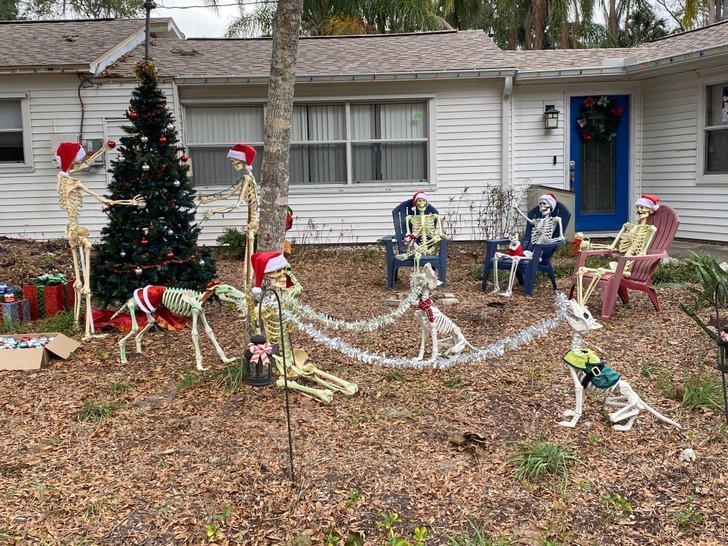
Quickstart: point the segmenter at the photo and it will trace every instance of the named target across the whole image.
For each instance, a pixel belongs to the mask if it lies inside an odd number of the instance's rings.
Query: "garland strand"
[[[286,298],[285,305],[287,310],[291,315],[308,319],[312,319],[326,327],[335,330],[341,329],[360,332],[371,332],[385,326],[392,324],[412,307],[419,298],[420,288],[416,280],[416,275],[413,275],[410,284],[411,288],[409,294],[402,300],[394,311],[377,317],[351,322],[340,319],[333,318],[325,313],[321,313],[293,298]]]
[[[341,339],[330,337],[312,325],[301,321],[297,316],[285,310],[283,311],[284,317],[300,330],[319,343],[357,360],[366,363],[399,368],[412,368],[423,369],[427,368],[446,369],[459,365],[485,360],[503,355],[506,349],[513,349],[531,342],[538,337],[542,337],[546,335],[566,319],[566,305],[567,299],[564,293],[558,292],[555,297],[556,316],[528,327],[518,333],[498,340],[486,348],[478,350],[472,353],[445,358],[439,357],[433,360],[425,361],[407,358],[389,358],[384,355],[371,353],[352,346]]]

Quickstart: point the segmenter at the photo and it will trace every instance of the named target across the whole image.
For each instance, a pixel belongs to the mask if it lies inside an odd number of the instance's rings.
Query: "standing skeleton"
[[[439,340],[449,346],[446,351],[447,355],[459,354],[466,347],[476,350],[466,339],[459,327],[434,304],[431,299],[431,291],[443,284],[438,279],[436,273],[428,262],[418,274],[419,278],[417,283],[422,289],[415,316],[419,320],[421,327],[421,341],[419,353],[416,360],[422,360],[424,356],[427,333],[431,336],[432,352],[431,361],[435,360],[439,353]],[[439,336],[444,336],[440,340]]]
[[[263,304],[252,309],[253,324],[260,326],[269,343],[284,348],[287,383],[288,387],[327,404],[333,400],[334,390],[351,396],[358,392],[358,386],[321,370],[311,363],[307,362],[308,356],[305,350],[292,347],[290,332],[291,326],[287,320],[280,321],[274,299],[266,297],[266,293],[261,291],[261,285],[265,284],[267,288],[279,291],[281,295],[281,304],[285,305],[286,298],[297,298],[302,291],[302,286],[288,269],[288,262],[281,253],[268,252],[253,254],[252,261],[255,277],[254,297],[263,298]],[[284,387],[286,383],[284,376],[284,358],[278,355],[274,355],[279,377],[277,381],[277,386]],[[303,385],[294,380],[298,378],[308,379],[324,388],[314,388]]]
[[[66,228],[73,259],[74,275],[74,294],[75,298],[74,319],[76,327],[80,327],[81,300],[85,299],[85,328],[84,339],[89,339],[94,332],[92,313],[90,284],[91,254],[90,230],[79,225],[78,219],[83,209],[83,192],[107,206],[123,205],[144,208],[146,204],[144,199],[139,195],[127,200],[111,200],[92,191],[71,175],[89,167],[95,159],[114,146],[113,141],[109,142],[87,159],[85,150],[80,144],[73,142],[65,142],[60,144],[56,152],[55,160],[60,164],[61,170],[57,177],[57,188],[60,208],[67,212],[69,221]]]
[[[638,220],[638,224],[625,223],[611,245],[600,245],[587,242],[582,244],[582,249],[608,250],[610,254],[618,252],[626,256],[637,256],[646,255],[650,245],[656,233],[656,227],[647,223],[647,218],[658,209],[658,196],[644,195],[635,203]],[[581,305],[585,305],[602,277],[606,274],[615,273],[618,263],[614,261],[609,263],[609,268],[593,268],[581,267],[576,273],[577,300]],[[629,278],[634,261],[627,261],[623,271],[623,276]],[[592,277],[588,285],[584,290],[584,277],[587,273]]]
[[[602,328],[601,324],[594,319],[587,308],[573,300],[568,300],[567,305],[567,321],[574,331],[570,352],[563,358],[568,366],[574,385],[576,402],[574,410],[563,411],[564,416],[572,419],[559,422],[560,426],[574,427],[582,415],[584,395],[590,384],[597,388],[604,390],[607,394],[605,406],[618,409],[608,415],[615,431],[629,431],[640,411],[645,410],[652,414],[660,420],[679,429],[680,425],[659,413],[642,400],[627,381],[601,361],[594,351],[581,347],[584,336],[590,332]],[[627,420],[622,426],[616,423]]]
[[[110,321],[125,310],[130,314],[132,325],[131,331],[119,341],[121,360],[122,364],[128,363],[125,348],[127,340],[135,335],[136,353],[142,353],[141,344],[144,334],[155,324],[154,311],[160,307],[164,307],[174,314],[192,318],[192,337],[195,350],[197,370],[202,371],[208,370],[202,366],[202,356],[199,344],[198,324],[198,317],[202,322],[206,334],[213,344],[222,362],[228,364],[236,359],[227,357],[218,342],[205,316],[204,305],[211,295],[216,295],[221,301],[232,302],[243,314],[247,313],[245,293],[227,284],[212,283],[204,292],[195,291],[179,288],[170,288],[162,286],[149,286],[135,290],[133,295],[112,317]],[[147,325],[140,331],[135,315],[137,308],[144,312],[147,318]]]
[[[257,183],[252,173],[252,163],[256,153],[254,148],[248,145],[237,144],[229,150],[227,155],[230,159],[234,169],[238,172],[244,171],[242,178],[232,186],[225,191],[198,197],[200,204],[205,204],[220,200],[226,200],[237,195],[237,201],[232,205],[227,205],[211,208],[204,213],[203,221],[209,220],[216,214],[223,214],[240,208],[244,201],[247,205],[246,246],[246,252],[243,267],[244,291],[252,285],[252,270],[250,266],[250,259],[254,252],[255,236],[259,228],[259,196]]]
[[[414,256],[414,270],[416,274],[419,270],[419,263],[422,255],[436,255],[438,242],[445,237],[440,216],[436,214],[425,214],[430,198],[423,192],[416,192],[412,199],[412,208],[416,210],[415,214],[406,216],[405,225],[407,232],[404,241],[408,248],[407,252],[396,257],[401,260]]]
[[[496,252],[493,258],[494,280],[494,293],[508,297],[512,296],[512,290],[519,262],[525,259],[531,259],[533,255],[532,251],[523,249],[518,240],[517,233],[510,241],[509,250],[505,252]],[[551,194],[544,194],[539,198],[538,205],[542,218],[534,219],[528,218],[518,207],[514,207],[515,211],[523,216],[531,226],[531,241],[532,245],[551,243],[564,240],[562,223],[561,218],[552,216],[553,211],[556,205],[556,198]],[[502,259],[511,259],[511,266],[508,287],[505,292],[500,292],[498,277],[498,262]],[[558,237],[553,236],[558,228]]]

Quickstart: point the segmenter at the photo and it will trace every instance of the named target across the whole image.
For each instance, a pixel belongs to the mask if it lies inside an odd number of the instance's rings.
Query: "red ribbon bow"
[[[264,344],[255,344],[251,342],[248,345],[248,350],[251,352],[250,363],[257,362],[264,364],[267,364],[272,353],[272,347],[270,343],[266,341]]]
[[[427,316],[430,323],[435,323],[434,313],[432,310],[432,300],[428,298],[421,298],[419,301],[419,308],[424,311]]]

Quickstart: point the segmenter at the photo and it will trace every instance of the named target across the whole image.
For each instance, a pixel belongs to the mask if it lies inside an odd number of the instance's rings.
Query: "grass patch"
[[[91,399],[86,399],[84,404],[77,417],[80,422],[102,422],[107,418],[113,415],[118,408],[118,404],[114,402]]]
[[[5,316],[0,324],[0,334],[5,335],[21,334],[29,331],[27,323],[23,323],[16,321],[11,320],[6,317]]]
[[[701,525],[704,521],[704,515],[701,510],[692,503],[690,499],[688,505],[679,510],[673,515],[673,519],[675,520],[679,527],[685,529],[694,526]]]
[[[201,375],[197,373],[193,372],[185,372],[181,380],[180,385],[181,388],[188,388],[193,386],[201,380]]]
[[[479,264],[470,268],[469,272],[469,276],[475,280],[482,280],[484,270],[484,266],[483,264]]]
[[[687,260],[669,259],[662,261],[652,273],[652,285],[688,283],[700,283],[697,269],[694,264]]]
[[[35,322],[35,331],[44,332],[59,332],[65,334],[72,334],[75,330],[74,311],[63,311],[53,316],[40,319]]]
[[[507,535],[497,538],[492,538],[487,531],[487,524],[479,524],[471,521],[470,530],[464,533],[456,535],[451,535],[443,533],[447,541],[447,546],[511,546],[514,544]]]
[[[449,379],[445,382],[445,385],[450,388],[457,388],[461,387],[464,383],[464,381],[462,377],[458,375]]]
[[[527,442],[521,442],[519,450],[513,455],[508,458],[508,462],[517,466],[513,473],[514,477],[520,481],[537,482],[545,480],[553,484],[558,484],[564,488],[568,482],[569,468],[570,464],[579,461],[579,457],[573,452],[570,446],[553,442],[538,440],[532,440]]]
[[[116,397],[122,394],[128,390],[133,387],[133,384],[129,382],[126,378],[121,378],[121,379],[111,384],[111,388],[112,394]]]
[[[235,391],[241,388],[245,383],[248,376],[248,366],[243,358],[239,358],[234,361],[221,370],[221,373],[224,379],[226,385],[226,389],[230,391]]]
[[[712,409],[723,410],[723,406],[721,402],[722,396],[722,388],[720,382],[714,378],[702,377],[696,377],[685,383],[684,393],[680,408],[689,409],[698,409],[703,407]]]

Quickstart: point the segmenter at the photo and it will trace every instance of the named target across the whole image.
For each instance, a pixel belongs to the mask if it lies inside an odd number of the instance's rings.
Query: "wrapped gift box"
[[[23,296],[30,302],[30,312],[33,320],[41,318],[54,316],[59,313],[66,310],[73,310],[75,301],[74,296],[73,281],[66,281],[64,278],[62,283],[43,284],[43,277],[32,280],[31,283],[22,285]]]
[[[2,320],[5,322],[10,322],[17,323],[30,321],[32,316],[31,313],[30,302],[26,299],[19,299],[12,302],[4,302],[0,303],[2,310]]]

